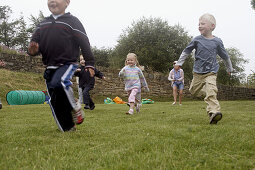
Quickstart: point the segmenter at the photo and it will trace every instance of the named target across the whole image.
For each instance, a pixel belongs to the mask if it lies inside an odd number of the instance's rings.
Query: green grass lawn
[[[201,101],[185,101],[182,106],[177,105],[173,107],[170,103],[162,102],[157,102],[153,104],[142,105],[141,113],[130,116],[124,114],[128,109],[127,105],[113,105],[97,104],[95,110],[91,111],[86,111],[86,118],[85,122],[77,127],[78,131],[63,133],[58,131],[49,107],[47,104],[35,105],[11,106],[4,105],[0,112],[0,169],[118,169],[255,169],[255,101],[221,101],[223,119],[216,125],[209,125],[209,119],[205,112],[205,103]]]

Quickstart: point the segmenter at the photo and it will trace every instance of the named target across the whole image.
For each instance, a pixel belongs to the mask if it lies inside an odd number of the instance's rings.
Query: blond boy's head
[[[199,19],[200,20],[206,20],[212,24],[212,31],[215,29],[216,25],[216,21],[215,17],[211,14],[207,13],[203,14]]]

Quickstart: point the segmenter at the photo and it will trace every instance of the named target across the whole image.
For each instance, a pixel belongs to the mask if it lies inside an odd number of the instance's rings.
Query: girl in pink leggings
[[[139,65],[136,54],[132,53],[129,53],[125,61],[125,67],[123,67],[119,73],[119,76],[123,78],[124,78],[125,86],[125,90],[128,92],[129,96],[128,100],[130,108],[127,114],[132,115],[133,115],[134,111],[134,107],[136,107],[136,110],[138,114],[140,112],[141,102],[141,88],[143,87],[147,90],[145,91],[149,91],[148,85],[142,72]]]

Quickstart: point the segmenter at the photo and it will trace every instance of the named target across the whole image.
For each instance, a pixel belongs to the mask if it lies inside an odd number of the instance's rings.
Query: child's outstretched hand
[[[123,78],[125,74],[125,67],[123,67],[119,73],[119,77]]]
[[[30,55],[36,55],[38,53],[39,49],[39,44],[33,41],[31,42],[30,43],[28,47],[28,51]]]
[[[107,82],[109,82],[109,79],[107,77],[103,76],[102,79],[103,80]]]

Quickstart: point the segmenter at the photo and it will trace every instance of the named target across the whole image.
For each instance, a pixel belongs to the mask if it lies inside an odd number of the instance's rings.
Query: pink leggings
[[[133,89],[129,91],[128,90],[129,99],[128,97],[128,102],[131,103],[136,103],[136,99],[139,103],[141,99],[140,95],[141,97],[141,93],[137,91],[139,90],[137,89]]]

